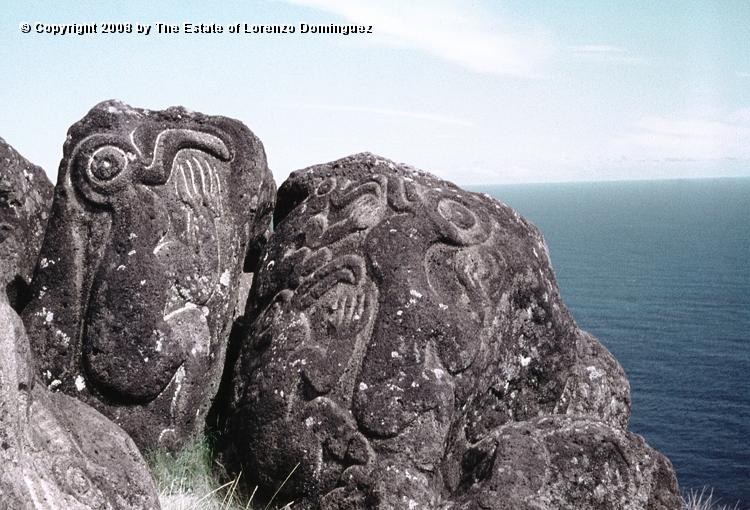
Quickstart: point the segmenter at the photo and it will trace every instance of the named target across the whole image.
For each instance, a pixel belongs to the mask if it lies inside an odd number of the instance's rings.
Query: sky
[[[0,19],[0,136],[32,162],[43,167],[55,182],[67,129],[99,101],[118,98],[131,106],[156,110],[178,105],[207,114],[228,116],[242,121],[264,142],[269,164],[278,185],[294,170],[366,151],[426,170],[461,185],[606,180],[750,176],[750,0],[574,1],[243,0],[220,2],[156,0],[54,2],[5,0]],[[302,33],[303,26],[332,25],[371,26],[371,33],[341,34]],[[43,32],[48,26],[96,22],[98,33],[58,35]],[[295,33],[276,34],[245,33],[245,25],[291,25]],[[185,33],[185,23],[220,25],[223,33]],[[132,24],[132,33],[102,33],[104,23]],[[180,33],[158,33],[158,23],[179,26]],[[240,24],[239,34],[227,29]],[[30,33],[20,30],[28,22]]]

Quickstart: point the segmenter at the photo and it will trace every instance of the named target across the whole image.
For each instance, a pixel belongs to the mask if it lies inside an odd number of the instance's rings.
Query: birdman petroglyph
[[[643,508],[680,508],[676,480],[669,461],[626,430],[630,406],[627,378],[615,360],[595,338],[579,330],[561,300],[544,242],[539,231],[507,206],[487,196],[466,192],[429,174],[367,153],[294,172],[280,188],[274,217],[275,231],[263,254],[248,303],[246,336],[234,374],[234,391],[224,459],[260,487],[256,497],[268,499],[293,470],[275,502],[295,502],[293,508],[432,509],[463,508],[526,508],[545,501],[548,507],[575,508],[571,458],[586,459],[594,472],[587,482],[599,496],[581,499],[581,508],[603,508],[617,501],[639,501]]]
[[[23,314],[43,379],[50,389],[65,391],[91,404],[128,431],[139,445],[169,444],[202,429],[205,414],[218,387],[229,332],[234,317],[239,275],[267,236],[275,189],[261,142],[240,122],[222,117],[210,117],[178,107],[159,112],[136,109],[114,100],[99,104],[70,129],[64,149],[49,226],[32,285],[32,302]]]

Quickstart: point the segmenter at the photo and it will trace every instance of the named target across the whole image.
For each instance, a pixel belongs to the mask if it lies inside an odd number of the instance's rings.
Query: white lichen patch
[[[305,420],[305,424],[308,428],[313,426],[315,422],[313,417],[309,417]]]
[[[48,386],[48,387],[50,390],[54,390],[55,389],[62,384],[62,383],[63,382],[58,379],[54,379]]]
[[[153,333],[157,338],[155,346],[155,351],[157,352],[161,352],[163,347],[163,341],[164,337],[163,333],[159,330],[153,330]]]
[[[441,380],[445,373],[442,369],[438,368],[436,368],[432,370],[438,380]]]
[[[83,390],[86,386],[84,377],[83,376],[79,374],[76,378],[75,380],[75,384],[76,388],[79,392]]]
[[[231,282],[231,273],[229,270],[225,270],[222,274],[220,278],[220,284],[225,287],[228,287]]]
[[[368,385],[366,383],[362,382],[360,382],[359,386],[359,390],[361,391],[365,391],[368,389]]]
[[[43,312],[45,312],[45,322],[50,323],[53,321],[54,317],[54,313],[51,311],[47,311],[46,308],[43,308]]]
[[[531,360],[531,357],[524,357],[522,354],[520,357],[520,361],[521,365],[525,367],[528,366]]]
[[[67,347],[69,345],[70,341],[70,337],[66,334],[60,330],[56,330],[55,335],[56,336],[60,339],[62,344]]]
[[[604,374],[598,370],[595,366],[590,366],[585,369],[589,372],[589,378],[590,380],[594,380],[599,378],[603,376]]]

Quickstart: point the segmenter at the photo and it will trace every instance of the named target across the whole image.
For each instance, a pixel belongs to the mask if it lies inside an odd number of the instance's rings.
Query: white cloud
[[[368,113],[424,120],[434,122],[450,124],[466,127],[472,127],[473,123],[465,119],[417,112],[369,107],[355,106],[342,106],[319,104],[310,104],[289,103],[280,105],[285,108],[314,109],[318,110],[339,111],[345,112]]]
[[[465,4],[450,3],[445,1],[426,1],[378,0],[374,1],[352,0],[344,2],[339,0],[284,0],[290,3],[311,7],[332,13],[358,24],[372,25],[375,33],[386,37],[393,44],[419,49],[448,60],[480,73],[529,77],[538,75],[540,67],[551,54],[552,49],[545,36],[537,32],[533,35],[523,34],[519,31],[501,30],[494,26],[478,12],[468,12]]]
[[[631,125],[635,129],[630,133],[613,141],[611,148],[620,155],[627,158],[664,160],[668,159],[697,160],[716,160],[729,158],[742,159],[750,159],[750,111],[740,110],[722,118],[706,119],[668,119],[657,117],[645,117]]]
[[[605,45],[588,45],[586,46],[573,46],[569,48],[569,55],[575,60],[596,63],[642,64],[649,62],[641,57],[634,56],[626,49]]]

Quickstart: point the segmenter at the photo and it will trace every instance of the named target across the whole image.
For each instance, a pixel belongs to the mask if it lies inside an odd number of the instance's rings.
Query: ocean
[[[682,492],[712,488],[715,502],[750,509],[750,178],[539,184],[465,187],[495,196],[534,223],[544,235],[564,301],[581,329],[591,332],[613,353],[627,374],[631,386],[632,412],[629,429],[645,438],[649,445],[667,456],[674,465]]]

